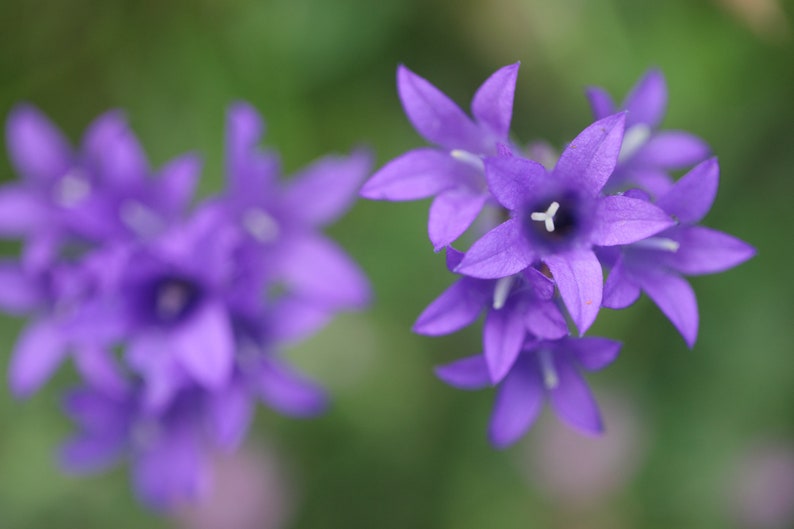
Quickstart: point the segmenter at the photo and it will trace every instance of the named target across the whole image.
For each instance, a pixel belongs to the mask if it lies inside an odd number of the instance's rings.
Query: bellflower
[[[632,305],[642,290],[651,298],[678,330],[691,348],[695,344],[698,330],[698,312],[695,293],[682,275],[700,275],[720,272],[736,266],[752,257],[756,251],[749,245],[725,233],[697,225],[710,209],[718,191],[719,167],[715,157],[696,166],[659,197],[656,204],[678,221],[676,225],[649,238],[620,248],[618,255],[604,255],[614,264],[605,285],[604,306],[617,309]]]
[[[419,317],[413,327],[414,332],[434,336],[448,334],[471,324],[485,310],[486,315],[483,333],[483,350],[493,383],[501,381],[513,365],[526,339],[532,337],[555,339],[568,335],[568,328],[563,316],[553,299],[554,283],[537,270],[531,267],[519,273],[497,280],[483,280],[465,276],[458,280],[427,307]],[[447,251],[448,266],[452,271],[461,261],[464,255],[450,247]]]
[[[496,279],[513,275],[540,261],[550,270],[564,303],[581,334],[591,326],[601,305],[603,281],[601,266],[593,250],[594,246],[611,246],[628,244],[648,237],[672,225],[672,220],[658,207],[643,200],[618,195],[602,196],[601,191],[616,165],[621,145],[625,115],[621,113],[600,120],[589,126],[568,145],[553,170],[548,171],[540,164],[508,153],[486,159],[486,173],[491,191],[502,206],[510,212],[510,219],[491,230],[473,244],[455,271],[462,274],[483,279]]]
[[[603,430],[602,420],[596,403],[579,370],[597,371],[612,363],[617,356],[621,344],[615,341],[596,337],[576,338],[567,337],[557,340],[529,340],[524,345],[519,357],[497,390],[496,400],[489,427],[489,439],[496,448],[504,448],[516,442],[532,425],[541,411],[544,401],[548,399],[557,416],[570,426],[586,434],[600,434]],[[436,374],[445,382],[460,389],[471,390],[484,388],[491,384],[490,372],[483,354],[461,359],[436,369]]]
[[[372,199],[402,201],[435,197],[430,209],[428,233],[436,251],[452,243],[471,225],[490,197],[483,170],[483,158],[497,153],[497,144],[508,144],[515,86],[519,63],[502,68],[490,76],[477,91],[470,106],[475,120],[470,119],[454,102],[426,80],[402,66],[398,67],[397,82],[399,96],[406,114],[414,127],[424,138],[438,147],[412,150],[393,160],[377,172],[362,189],[361,196]]]
[[[673,183],[668,171],[688,168],[704,160],[709,154],[709,148],[704,141],[688,132],[676,130],[658,130],[667,106],[667,86],[663,75],[659,70],[651,69],[636,84],[618,108],[607,92],[600,88],[592,87],[586,91],[595,119],[602,119],[620,110],[629,111],[626,120],[626,132],[615,171],[606,183],[605,188],[608,193],[639,186],[656,197],[666,191]]]

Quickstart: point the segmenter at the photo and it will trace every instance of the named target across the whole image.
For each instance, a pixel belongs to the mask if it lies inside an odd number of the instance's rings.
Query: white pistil
[[[622,144],[618,159],[620,163],[631,157],[640,148],[647,142],[652,132],[650,127],[644,124],[637,124],[627,129],[624,135]]]
[[[546,350],[541,350],[537,352],[543,378],[543,383],[547,390],[553,390],[558,386],[559,382],[558,374],[554,366],[550,351]]]
[[[91,193],[91,186],[83,172],[78,169],[73,169],[68,172],[61,178],[56,187],[55,192],[55,200],[61,205],[65,207],[73,207],[79,203]]]
[[[559,202],[553,201],[545,212],[532,212],[530,218],[534,221],[544,222],[546,230],[548,233],[554,232],[555,228],[554,223],[554,217],[558,211],[560,206]]]
[[[679,249],[680,243],[672,239],[661,237],[651,237],[646,239],[638,241],[632,244],[632,246],[641,248],[666,251],[675,253]]]
[[[266,243],[274,241],[279,236],[279,227],[275,219],[261,209],[255,208],[244,212],[242,219],[242,223],[247,232],[262,243]]]
[[[455,150],[450,151],[450,156],[459,161],[466,163],[484,173],[484,163],[481,157],[468,151],[457,149],[453,149]]]
[[[121,204],[119,211],[120,218],[125,225],[137,234],[143,236],[151,236],[158,232],[162,227],[162,221],[154,211],[137,201],[126,201]]]
[[[493,308],[497,310],[503,308],[509,295],[514,282],[515,276],[509,276],[497,280],[494,290],[493,304]]]

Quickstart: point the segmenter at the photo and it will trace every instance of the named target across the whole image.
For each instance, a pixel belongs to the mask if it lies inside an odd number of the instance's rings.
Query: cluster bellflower
[[[10,357],[9,386],[20,398],[35,393],[67,358],[72,359],[83,382],[63,402],[78,431],[62,450],[63,465],[73,471],[94,471],[120,460],[129,461],[137,494],[147,504],[164,510],[201,497],[209,488],[208,460],[214,450],[235,451],[246,435],[257,401],[291,417],[311,417],[327,407],[327,394],[318,384],[293,369],[279,354],[286,343],[307,337],[341,311],[361,309],[370,301],[368,280],[344,250],[320,232],[352,205],[371,162],[367,152],[322,158],[292,178],[283,180],[277,154],[258,147],[263,131],[262,120],[251,106],[240,102],[229,109],[226,134],[226,191],[191,207],[193,192],[202,165],[195,154],[183,155],[156,172],[150,168],[142,148],[119,112],[104,114],[90,126],[77,152],[42,113],[28,104],[13,109],[7,125],[8,149],[20,180],[0,188],[0,234],[23,241],[22,258],[0,262],[0,308],[30,318]]]
[[[580,372],[600,370],[616,359],[621,343],[604,338],[582,337],[595,320],[601,307],[623,308],[633,303],[644,290],[693,346],[699,316],[692,290],[681,276],[717,272],[737,265],[753,256],[753,248],[732,236],[696,225],[710,208],[717,189],[717,163],[702,140],[686,132],[658,130],[667,102],[665,79],[657,69],[646,73],[619,108],[601,88],[587,91],[597,119],[568,143],[556,161],[548,144],[539,143],[525,151],[508,140],[518,64],[496,71],[476,93],[472,107],[480,131],[492,132],[485,147],[463,113],[428,82],[400,66],[397,87],[406,113],[418,132],[438,147],[414,150],[386,164],[363,186],[362,195],[371,199],[406,200],[437,196],[432,206],[428,234],[436,250],[447,245],[447,267],[460,278],[425,309],[413,327],[415,332],[432,336],[456,332],[485,313],[481,354],[438,367],[437,375],[448,384],[464,389],[499,386],[489,434],[492,444],[502,449],[518,440],[532,425],[546,399],[564,422],[585,434],[597,434],[604,430],[598,408]],[[439,193],[458,192],[462,186],[479,190],[480,209],[491,210],[481,217],[492,225],[463,252],[449,246],[470,227],[472,218],[460,223],[461,208],[445,217],[437,204]],[[455,226],[454,237],[437,238],[438,226]],[[692,169],[676,182],[669,171]]]

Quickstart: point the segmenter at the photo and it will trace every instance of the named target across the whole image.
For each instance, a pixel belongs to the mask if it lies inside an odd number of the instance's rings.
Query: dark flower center
[[[572,191],[561,193],[554,193],[527,205],[522,214],[522,221],[525,233],[535,247],[542,251],[551,252],[559,251],[576,244],[583,234],[588,231],[590,215],[588,211],[589,200]]]
[[[168,276],[159,279],[153,284],[150,301],[152,313],[156,321],[166,324],[179,322],[189,316],[197,307],[202,297],[201,288],[193,281],[184,277]]]

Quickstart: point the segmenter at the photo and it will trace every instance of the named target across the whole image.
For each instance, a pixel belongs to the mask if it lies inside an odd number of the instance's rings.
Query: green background
[[[453,280],[426,238],[427,203],[359,203],[330,232],[368,272],[377,298],[369,312],[342,316],[320,334],[287,355],[330,388],[335,401],[328,415],[312,421],[291,421],[261,407],[251,437],[250,450],[268,449],[279,466],[290,507],[283,527],[404,529],[561,528],[735,528],[735,488],[747,477],[740,471],[743,455],[769,440],[794,448],[794,282],[791,278],[794,183],[794,6],[773,1],[495,0],[208,0],[70,1],[0,0],[0,112],[4,117],[19,100],[39,105],[75,142],[92,118],[110,108],[123,107],[155,166],[186,150],[202,151],[206,164],[199,192],[204,196],[221,188],[224,109],[235,99],[249,100],[264,114],[268,127],[266,143],[280,151],[289,172],[326,153],[366,145],[375,150],[377,166],[423,142],[404,117],[395,90],[395,68],[401,62],[433,82],[465,108],[479,83],[500,66],[521,60],[512,130],[523,142],[544,138],[559,146],[587,125],[590,116],[582,88],[602,85],[619,99],[649,66],[659,66],[667,77],[671,103],[663,126],[692,131],[708,141],[721,161],[721,192],[704,224],[732,233],[759,248],[756,259],[724,274],[692,279],[701,311],[700,339],[692,352],[647,298],[623,312],[603,311],[591,333],[624,341],[621,357],[611,368],[589,377],[597,394],[621,404],[604,410],[608,433],[627,407],[636,436],[608,474],[627,474],[617,485],[599,487],[590,503],[551,494],[537,466],[544,431],[556,428],[554,417],[545,417],[518,445],[501,453],[490,448],[484,438],[493,392],[464,393],[445,386],[432,376],[432,365],[479,351],[479,325],[445,338],[412,336],[410,326],[423,307]],[[86,478],[63,476],[52,454],[71,428],[60,412],[58,396],[75,378],[70,365],[42,392],[25,403],[0,395],[0,528],[152,528],[173,526],[173,519],[148,512],[134,501],[125,468]],[[0,319],[0,360],[6,364],[21,321]],[[15,178],[5,153],[0,156],[1,179]]]

